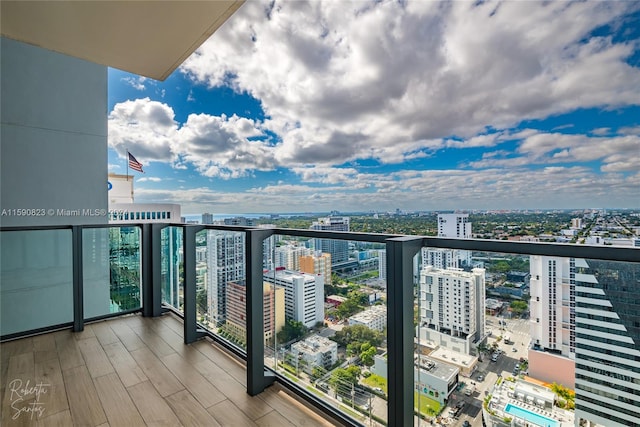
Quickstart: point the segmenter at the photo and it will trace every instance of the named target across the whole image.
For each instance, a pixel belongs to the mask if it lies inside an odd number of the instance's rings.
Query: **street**
[[[477,369],[471,378],[460,377],[460,381],[467,383],[474,382],[476,389],[472,396],[464,396],[464,388],[459,392],[455,392],[447,408],[442,413],[445,417],[458,402],[462,401],[466,404],[455,422],[447,425],[457,427],[463,425],[464,421],[468,421],[473,427],[482,427],[482,404],[486,395],[490,393],[499,376],[506,377],[512,376],[513,368],[519,364],[520,358],[528,359],[528,350],[530,339],[528,319],[506,319],[487,316],[487,329],[494,332],[488,340],[487,345],[492,346],[498,336],[509,336],[513,343],[512,345],[505,344],[502,340],[498,343],[499,347],[503,352],[498,358],[496,362],[492,362],[490,355],[485,355],[482,362],[478,363]],[[498,321],[503,321],[507,324],[502,326]],[[431,425],[422,421],[421,425]],[[482,382],[477,378],[483,377]]]

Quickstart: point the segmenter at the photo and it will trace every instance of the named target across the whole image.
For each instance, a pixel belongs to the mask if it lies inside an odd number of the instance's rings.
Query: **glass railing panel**
[[[386,262],[385,245],[365,242],[331,241],[281,235],[270,237],[265,247],[265,268],[263,276],[265,287],[265,365],[334,408],[367,425],[386,425],[387,416],[386,313],[386,278],[384,266]]]
[[[34,230],[32,231],[4,231],[0,233],[0,249],[1,317],[0,328],[2,336],[67,323],[73,321],[73,282],[72,259],[72,230]]]
[[[504,319],[486,315],[485,308],[487,295],[491,294],[493,286],[504,286],[504,273],[511,270],[529,272],[528,257],[484,254],[461,250],[429,248],[421,249],[415,271],[414,293],[416,350],[414,356],[415,391],[414,395],[415,425],[427,425],[444,418],[466,421],[473,425],[481,424],[481,413],[482,401],[500,373],[495,369],[510,370],[512,366],[490,364],[491,328],[495,337],[505,333],[498,331],[498,321],[501,326]],[[528,321],[523,320],[520,327],[523,332],[528,332]],[[526,339],[521,353],[526,354],[524,349],[530,342]]]
[[[84,314],[85,319],[139,309],[141,308],[141,232],[139,227],[110,227],[108,228],[86,228],[82,229],[83,251],[82,263]]]
[[[246,351],[246,281],[245,236],[243,232],[209,229],[198,232],[196,236],[196,280],[197,284],[196,303],[196,315],[198,320],[205,328]]]
[[[602,261],[546,255],[521,255],[505,253],[445,250],[423,248],[416,289],[416,341],[426,367],[416,378],[416,390],[421,390],[420,398],[428,403],[440,397],[439,407],[431,412],[426,404],[419,425],[428,425],[432,419],[447,418],[476,425],[482,413],[492,423],[498,425],[508,419],[518,424],[571,425],[580,423],[580,418],[596,423],[604,422],[603,413],[590,412],[587,408],[596,406],[593,393],[616,400],[615,394],[621,390],[640,390],[633,378],[638,376],[637,363],[640,357],[637,344],[640,339],[640,301],[637,297],[640,286],[640,264]],[[617,408],[611,407],[607,414],[620,410],[619,419],[638,419],[639,413],[629,414],[624,404]],[[451,375],[449,383],[437,380],[453,368],[455,375]],[[607,387],[611,374],[625,383]]]
[[[161,296],[162,304],[168,305],[183,313],[184,295],[184,258],[183,254],[184,248],[184,233],[182,227],[171,226],[161,229]]]

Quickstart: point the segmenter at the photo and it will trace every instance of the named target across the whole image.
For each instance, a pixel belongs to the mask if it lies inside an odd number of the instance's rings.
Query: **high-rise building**
[[[324,278],[324,284],[331,284],[331,255],[327,253],[316,252],[314,255],[303,255],[299,257],[299,271],[310,274],[321,274]]]
[[[571,221],[571,228],[574,229],[582,229],[584,225],[583,223],[583,219],[581,218],[572,218]]]
[[[255,220],[251,218],[241,217],[236,217],[232,218],[226,218],[223,220],[225,225],[242,226],[251,226],[255,225]]]
[[[471,252],[462,250],[427,248],[423,248],[421,252],[423,266],[429,265],[439,269],[471,267]],[[472,238],[472,224],[468,219],[468,214],[438,214],[437,224],[438,237],[447,238]]]
[[[269,270],[275,268],[275,250],[278,244],[282,239],[282,235],[272,235],[264,240],[263,245],[263,268]],[[256,228],[268,229],[272,229],[277,227],[273,224],[258,224]]]
[[[313,275],[291,271],[281,268],[276,268],[275,270],[265,271],[263,275],[265,281],[284,288],[285,292],[285,318],[289,320],[301,321],[306,327],[314,327],[316,323],[324,321],[324,280],[322,275]]]
[[[226,303],[226,331],[242,342],[246,342],[246,282],[242,281],[227,283]],[[264,314],[264,340],[265,344],[270,344],[275,334],[281,330],[285,323],[284,304],[284,288],[274,286],[268,283],[264,283],[263,288]]]
[[[213,224],[213,214],[209,213],[203,213],[202,216],[202,221],[201,219],[202,224]]]
[[[576,425],[617,427],[622,426],[637,426],[640,419],[640,407],[637,400],[640,395],[640,300],[640,264],[622,263],[588,260],[576,260],[575,291],[577,304],[575,321],[576,334],[575,383]]]
[[[245,266],[245,245],[243,233],[220,230],[207,230],[207,304],[209,320],[213,325],[223,325],[226,319],[226,295],[228,283],[245,280],[246,275]]]
[[[459,269],[437,269],[431,266],[426,266],[420,271],[419,315],[418,336],[431,345],[439,345],[460,353],[469,354],[475,351],[475,347],[485,338],[485,269],[475,268],[470,272],[466,272]]]
[[[379,250],[378,253],[378,264],[379,276],[377,276],[381,279],[386,279],[387,277],[387,267],[386,250]]]
[[[316,250],[331,254],[332,266],[349,260],[348,242],[343,240],[325,239],[315,239],[314,244]],[[314,230],[335,231],[350,231],[350,221],[349,217],[332,217],[320,218],[312,223],[310,229]]]
[[[469,221],[468,214],[455,214],[439,214],[437,222],[438,228],[438,237],[463,238],[472,238],[472,223]]]
[[[576,419],[580,426],[635,426],[640,418],[640,409],[637,404],[637,397],[640,393],[640,370],[637,365],[640,358],[640,304],[636,296],[640,290],[640,266],[632,264],[557,257],[531,256],[531,324],[532,346],[529,352],[529,375],[550,382],[556,382],[575,389]]]
[[[109,201],[107,214],[108,222],[114,224],[141,223],[179,223],[183,222],[181,218],[181,207],[179,204],[159,203],[134,203],[134,194],[133,177],[129,175],[108,174],[108,193]]]
[[[288,270],[296,271],[300,271],[300,257],[311,255],[312,251],[304,246],[286,245],[275,248],[274,254],[275,256],[275,267],[283,267]]]
[[[459,268],[459,253],[460,251],[452,249],[439,249],[424,247],[421,250],[423,265],[429,265],[439,269]]]
[[[529,352],[529,371],[533,377],[550,382],[556,382],[571,388],[574,386],[574,363],[576,347],[575,322],[576,301],[575,296],[575,260],[568,258],[541,256],[530,256],[530,331],[532,342],[532,346]],[[559,366],[563,367],[560,369],[551,369]]]

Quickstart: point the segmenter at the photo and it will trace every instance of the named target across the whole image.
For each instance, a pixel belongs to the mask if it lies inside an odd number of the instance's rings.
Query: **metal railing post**
[[[247,368],[247,393],[252,396],[259,394],[268,386],[272,384],[275,378],[264,370],[264,315],[263,264],[264,240],[273,234],[272,230],[264,229],[248,229],[245,235],[246,261],[246,298]]]
[[[142,224],[142,240],[141,244],[142,254],[142,293],[143,299],[142,312],[144,317],[154,317],[158,316],[162,313],[161,286],[161,231],[164,226],[163,224]]]
[[[205,336],[205,333],[199,330],[197,326],[196,293],[196,246],[195,241],[196,233],[205,227],[200,226],[184,226],[184,250],[183,255],[184,293],[183,297],[184,304],[183,308],[184,318],[184,343],[189,344],[196,341],[200,338]]]
[[[388,426],[413,426],[414,400],[414,326],[413,322],[414,306],[413,259],[422,246],[422,238],[406,236],[386,240],[387,272],[387,299],[388,321],[387,335],[388,351],[387,355],[388,367]]]

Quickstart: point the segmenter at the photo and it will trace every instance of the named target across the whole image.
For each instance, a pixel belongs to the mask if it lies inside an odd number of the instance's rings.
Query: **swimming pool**
[[[533,423],[539,426],[544,427],[558,427],[559,423],[555,420],[548,418],[515,405],[510,403],[506,405],[504,410],[511,415],[524,419],[528,422]]]

